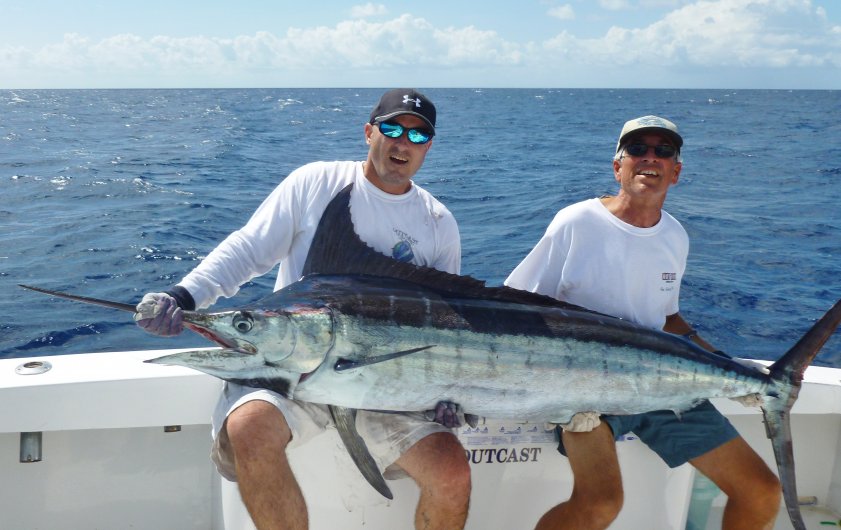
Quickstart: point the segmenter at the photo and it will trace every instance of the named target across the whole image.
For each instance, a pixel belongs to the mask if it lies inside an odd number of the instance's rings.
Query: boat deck
[[[217,379],[187,369],[144,364],[142,360],[162,355],[164,351],[143,351],[0,360],[0,472],[5,484],[0,501],[3,528],[26,529],[44,528],[227,529],[247,530],[251,526],[234,485],[218,476],[209,459],[209,419],[221,384]],[[570,494],[572,483],[566,460],[556,452],[553,435],[541,425],[488,421],[477,429],[462,428],[460,436],[471,462],[474,487],[467,530],[531,528],[545,510]],[[418,491],[408,478],[390,483],[396,499],[388,501],[372,490],[351,463],[335,431],[327,431],[305,446],[289,453],[307,498],[313,530],[336,528],[378,530],[410,527]],[[803,507],[808,529],[824,529],[841,520],[841,462],[838,458],[841,429],[841,370],[811,367],[792,415],[799,495],[814,505]],[[689,465],[670,470],[638,440],[631,436],[617,444],[627,501],[613,529],[719,529],[725,496],[695,486],[695,473]],[[759,411],[726,400],[716,403],[759,454],[775,468]],[[41,462],[20,463],[21,432],[42,432]],[[17,372],[32,362],[50,363],[52,369],[40,374],[23,375]],[[791,529],[787,514],[781,509],[776,530]]]

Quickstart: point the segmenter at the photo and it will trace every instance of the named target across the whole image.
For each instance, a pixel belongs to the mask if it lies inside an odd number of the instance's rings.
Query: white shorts
[[[225,382],[212,418],[213,438],[211,457],[221,475],[232,481],[236,481],[234,459],[225,427],[227,418],[235,409],[252,400],[260,400],[273,404],[283,415],[292,433],[288,449],[302,444],[329,428],[335,428],[327,406],[291,400],[273,391],[248,387],[237,384]],[[426,419],[422,413],[392,413],[359,410],[356,417],[356,427],[380,469],[384,469],[384,478],[395,479],[406,476],[402,469],[392,464],[411,447],[426,436],[439,432],[455,433],[452,429]]]

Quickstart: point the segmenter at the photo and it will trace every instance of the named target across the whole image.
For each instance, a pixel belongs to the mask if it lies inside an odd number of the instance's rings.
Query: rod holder
[[[40,462],[42,459],[42,432],[20,432],[20,462],[25,463]]]

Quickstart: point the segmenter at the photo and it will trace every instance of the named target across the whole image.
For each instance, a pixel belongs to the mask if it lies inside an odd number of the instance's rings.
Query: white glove
[[[599,413],[595,412],[580,412],[573,415],[569,423],[559,425],[563,428],[563,430],[570,432],[589,432],[599,426],[601,422]]]
[[[147,293],[136,307],[134,318],[138,326],[142,328],[149,333],[160,336],[174,336],[179,334],[183,329],[182,311],[173,297],[166,293]]]

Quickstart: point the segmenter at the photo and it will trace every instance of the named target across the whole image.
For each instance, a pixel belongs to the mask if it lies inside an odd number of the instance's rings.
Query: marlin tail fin
[[[787,510],[795,530],[806,530],[799,508],[795,477],[791,427],[790,422],[790,412],[798,396],[805,370],[841,322],[841,299],[833,305],[793,347],[769,368],[772,381],[772,394],[763,397],[762,411],[765,421],[767,437],[771,440]]]

